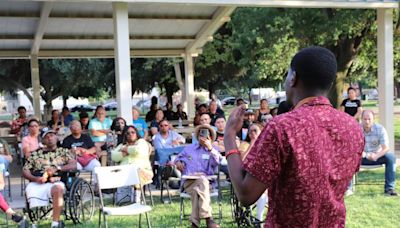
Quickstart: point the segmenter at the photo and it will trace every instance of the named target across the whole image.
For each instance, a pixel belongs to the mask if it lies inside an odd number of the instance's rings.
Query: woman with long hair
[[[119,162],[120,165],[132,164],[136,165],[139,169],[139,177],[142,185],[148,184],[152,182],[153,175],[152,168],[150,161],[150,147],[148,142],[140,137],[137,129],[134,126],[130,125],[125,127],[123,134],[124,138],[123,143],[116,147],[111,153],[111,157],[112,161]],[[140,196],[140,190],[139,186],[135,186],[135,196],[136,202],[139,202]]]

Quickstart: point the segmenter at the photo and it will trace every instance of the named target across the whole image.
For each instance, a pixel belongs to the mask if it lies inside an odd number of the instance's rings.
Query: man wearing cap
[[[64,204],[63,200],[63,196],[65,192],[65,188],[64,183],[60,181],[60,177],[56,177],[56,172],[64,172],[74,170],[77,168],[76,162],[70,154],[68,149],[61,148],[57,148],[57,139],[56,132],[52,130],[46,130],[42,136],[42,141],[44,148],[33,152],[26,162],[23,168],[23,176],[30,181],[26,188],[26,194],[30,207],[48,206],[48,204],[50,197],[53,205],[53,219],[51,227],[54,228],[64,227],[64,223],[60,219],[60,215]]]
[[[215,141],[216,135],[215,131],[208,125],[200,125],[195,130],[195,135],[198,141],[198,143],[186,146],[178,156],[175,161],[176,166],[182,173],[184,175],[194,177],[182,181],[182,184],[184,191],[191,195],[192,205],[192,212],[189,220],[192,222],[192,227],[200,227],[200,219],[205,219],[207,227],[212,228],[220,227],[212,220],[212,209],[210,203],[210,188],[211,190],[210,182],[207,178],[207,176],[213,175],[221,160],[221,156],[217,150],[212,146],[212,142]]]

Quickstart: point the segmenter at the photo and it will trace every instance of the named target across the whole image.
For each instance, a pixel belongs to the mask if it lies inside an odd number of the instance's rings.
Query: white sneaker
[[[350,196],[354,194],[354,193],[351,189],[348,189],[347,191],[346,189],[345,196]]]

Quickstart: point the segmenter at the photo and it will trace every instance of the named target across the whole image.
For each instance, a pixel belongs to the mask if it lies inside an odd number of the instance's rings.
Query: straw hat
[[[214,141],[216,140],[216,133],[214,129],[209,125],[200,125],[196,127],[194,131],[195,136],[197,140],[199,139],[199,135],[200,129],[207,129],[210,133],[211,140]]]

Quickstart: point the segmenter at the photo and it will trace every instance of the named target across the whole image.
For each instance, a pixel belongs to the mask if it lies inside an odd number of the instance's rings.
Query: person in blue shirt
[[[148,138],[148,128],[147,124],[144,119],[140,118],[140,112],[139,108],[135,107],[132,107],[132,113],[133,121],[132,123],[138,131],[139,134],[141,138],[146,139]]]
[[[96,113],[94,118],[90,121],[88,129],[90,133],[91,138],[95,144],[98,149],[99,152],[101,147],[102,150],[107,148],[104,148],[107,137],[107,134],[112,131],[110,129],[112,124],[112,120],[106,117],[106,111],[104,107],[99,105],[96,109]]]
[[[65,106],[65,107],[62,108],[62,114],[61,119],[63,120],[64,124],[64,126],[69,126],[72,120],[74,120],[73,116],[70,113],[70,112],[69,108]]]

